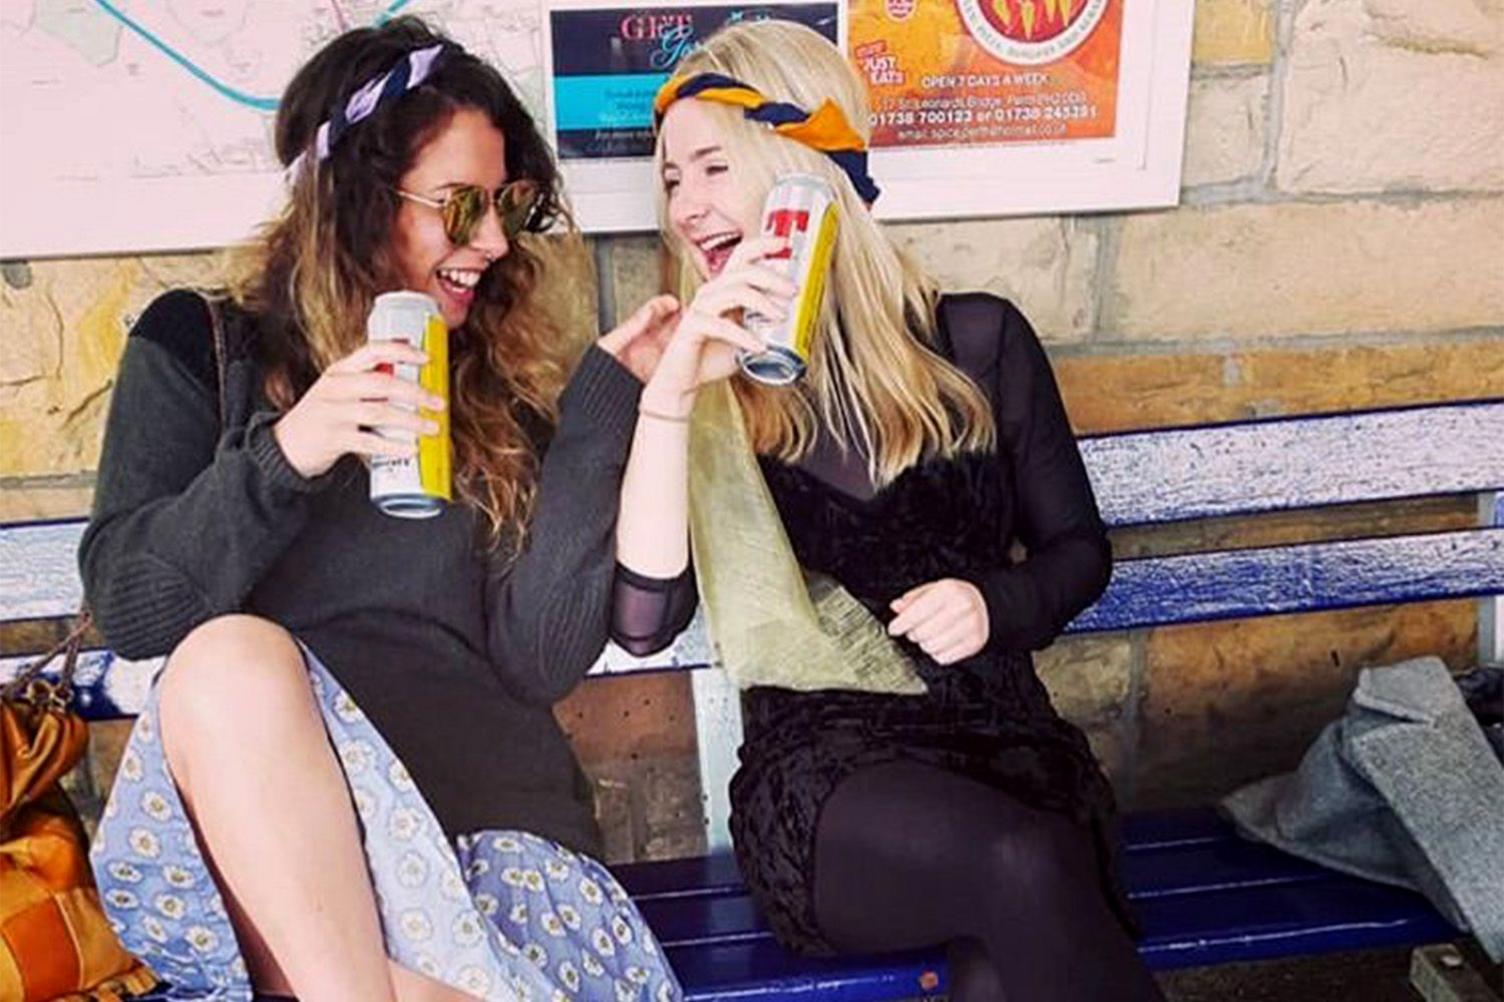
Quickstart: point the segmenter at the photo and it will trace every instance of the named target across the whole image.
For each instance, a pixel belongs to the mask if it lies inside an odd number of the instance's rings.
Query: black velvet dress
[[[731,783],[731,831],[742,874],[781,942],[807,953],[831,952],[817,927],[812,900],[815,837],[823,804],[841,782],[859,770],[896,761],[917,762],[963,774],[1033,806],[1067,815],[1095,834],[1103,885],[1126,924],[1130,924],[1112,876],[1109,830],[1113,813],[1113,793],[1081,733],[1057,714],[1035,673],[1029,651],[1046,646],[1104,588],[1111,562],[1106,536],[1046,358],[1028,323],[1011,304],[986,295],[947,296],[940,311],[942,348],[978,385],[993,404],[998,430],[997,451],[921,463],[874,492],[862,460],[822,443],[798,466],[763,457],[761,466],[800,565],[833,576],[883,623],[893,618],[888,603],[918,585],[948,577],[970,581],[983,592],[991,631],[986,649],[963,662],[941,667],[914,645],[909,648],[929,692],[919,696],[753,688],[744,694],[744,734],[739,768]],[[1028,552],[1016,560],[1015,542]]]

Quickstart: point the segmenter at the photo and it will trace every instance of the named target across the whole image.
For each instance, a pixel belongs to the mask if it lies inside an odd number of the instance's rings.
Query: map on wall
[[[397,14],[419,14],[501,69],[542,123],[547,121],[543,72],[543,12],[539,0],[5,0],[0,5],[0,206],[0,258],[219,247],[243,238],[280,205],[284,180],[272,151],[271,132],[278,96],[299,65],[324,43],[349,28],[377,24]]]

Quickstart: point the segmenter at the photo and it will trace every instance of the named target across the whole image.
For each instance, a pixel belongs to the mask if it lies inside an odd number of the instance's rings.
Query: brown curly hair
[[[426,81],[349,129],[322,163],[311,152],[294,166],[290,196],[282,212],[228,259],[230,298],[261,319],[255,351],[267,374],[268,397],[287,410],[327,366],[365,343],[365,321],[376,295],[393,287],[392,231],[399,203],[394,189],[424,145],[462,108],[480,109],[504,136],[507,176],[534,180],[542,192],[527,232],[484,274],[466,322],[451,334],[451,416],[456,491],[486,515],[493,544],[510,531],[522,535],[535,495],[540,443],[557,419],[557,398],[580,346],[563,336],[546,315],[539,293],[540,261],[530,244],[557,222],[577,240],[562,199],[557,167],[531,116],[499,73],[414,17],[402,17],[375,28],[351,30],[325,46],[295,75],[280,103],[275,125],[276,156],[287,167],[312,146],[318,126],[359,87],[415,49],[446,42],[443,58]]]

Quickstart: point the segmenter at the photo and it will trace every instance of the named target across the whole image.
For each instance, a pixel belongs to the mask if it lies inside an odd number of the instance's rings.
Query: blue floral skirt
[[[488,830],[461,836],[451,845],[399,759],[331,674],[305,648],[304,657],[327,730],[345,774],[357,813],[388,953],[396,962],[484,1000],[589,1000],[657,1002],[682,999],[682,992],[651,930],[604,865],[536,835],[517,831]],[[155,688],[133,730],[90,853],[110,922],[125,944],[168,983],[160,997],[176,1000],[251,1000],[253,989],[221,896],[208,868],[157,738],[157,695]]]

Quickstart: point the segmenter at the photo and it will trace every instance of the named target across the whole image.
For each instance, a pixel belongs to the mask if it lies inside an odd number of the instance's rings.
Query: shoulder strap
[[[222,429],[228,425],[228,396],[227,392],[228,370],[228,350],[226,342],[223,320],[217,299],[200,290],[199,294],[204,303],[209,318],[212,335],[217,385],[217,394],[220,424]]]

